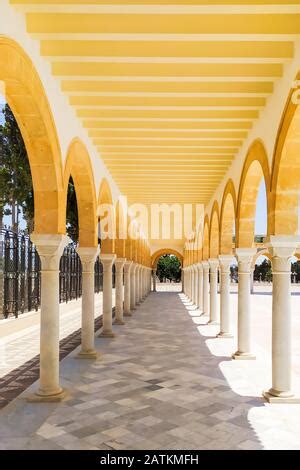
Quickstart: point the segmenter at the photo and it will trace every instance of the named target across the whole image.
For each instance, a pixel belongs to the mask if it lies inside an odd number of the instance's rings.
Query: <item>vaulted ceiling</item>
[[[149,0],[144,2],[135,0],[63,0],[11,0],[12,4],[26,12],[27,31],[40,41],[41,54],[51,61],[53,75],[61,81],[61,87],[89,135],[122,192],[133,201],[148,203],[152,202],[207,203],[228,169],[273,90],[274,82],[282,76],[284,64],[293,57],[293,41],[300,32],[300,1],[260,0],[245,1],[225,0]]]

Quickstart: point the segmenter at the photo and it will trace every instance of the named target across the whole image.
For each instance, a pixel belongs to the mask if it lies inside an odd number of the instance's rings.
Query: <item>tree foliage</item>
[[[12,226],[13,230],[18,230],[19,213],[21,208],[29,232],[33,231],[34,217],[34,197],[31,173],[28,156],[23,139],[16,120],[8,104],[6,104],[3,111],[4,120],[4,124],[0,126],[0,223],[4,215],[12,215]],[[77,242],[79,234],[78,219],[78,212],[75,188],[72,178],[70,178],[68,187],[67,204],[66,225],[67,233],[73,241]]]
[[[167,279],[171,281],[179,281],[181,277],[181,264],[178,258],[174,255],[168,254],[161,256],[158,262],[157,267],[157,275],[161,283],[162,282]]]
[[[34,212],[34,205],[32,181],[28,157],[22,136],[14,116],[7,103],[3,109],[4,119],[4,124],[0,126],[0,216],[2,221],[3,215],[13,215],[13,228],[17,229],[20,208],[22,208],[23,214],[29,228],[32,224]]]

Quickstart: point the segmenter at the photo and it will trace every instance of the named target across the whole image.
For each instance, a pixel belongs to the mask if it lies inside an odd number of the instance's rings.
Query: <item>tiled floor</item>
[[[74,360],[75,351],[61,362],[62,384],[71,392],[71,397],[61,404],[28,404],[25,398],[31,390],[27,391],[0,412],[0,448],[5,449],[177,449],[243,449],[300,448],[300,405],[268,405],[261,400],[259,386],[265,386],[269,379],[269,362],[262,362],[264,354],[263,348],[258,344],[258,361],[230,361],[230,354],[234,347],[234,340],[216,339],[217,326],[205,326],[207,320],[178,293],[159,292],[151,294],[127,321],[125,326],[115,326],[118,336],[114,339],[96,338],[97,349],[102,353],[102,359],[94,362]],[[232,294],[232,306],[235,311],[236,295]]]

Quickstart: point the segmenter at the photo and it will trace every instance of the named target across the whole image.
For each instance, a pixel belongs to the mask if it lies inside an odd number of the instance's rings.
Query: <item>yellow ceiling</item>
[[[282,76],[284,64],[293,57],[293,42],[300,33],[300,0],[254,0],[250,1],[220,0],[150,0],[146,1],[128,0],[63,0],[10,0],[13,5],[25,12],[28,32],[40,40],[41,54],[51,61],[53,75],[60,79],[63,92],[67,94],[71,104],[122,192],[132,201],[145,202],[207,203],[228,169],[273,90],[274,82]]]

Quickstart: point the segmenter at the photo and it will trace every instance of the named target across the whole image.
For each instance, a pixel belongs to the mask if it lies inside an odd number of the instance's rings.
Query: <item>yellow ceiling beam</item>
[[[186,97],[182,98],[166,97],[155,98],[151,97],[122,97],[102,96],[104,97],[96,96],[70,96],[69,99],[71,105],[78,106],[140,106],[145,107],[149,106],[153,107],[170,106],[176,107],[177,106],[182,106],[186,107],[191,106],[213,106],[222,107],[226,106],[230,107],[234,106],[243,107],[260,107],[265,106],[266,99],[262,97],[240,97],[236,98],[232,97],[204,97],[198,98],[194,97],[190,98]]]
[[[204,63],[189,64],[167,63],[153,63],[149,64],[133,63],[113,63],[109,62],[105,63],[91,62],[68,62],[58,61],[52,63],[52,73],[56,76],[127,76],[168,77],[173,76],[180,77],[258,77],[281,77],[283,72],[283,68],[282,64],[274,63]]]
[[[273,92],[273,83],[269,81],[256,82],[252,81],[216,82],[175,82],[127,81],[115,81],[81,80],[62,80],[61,87],[64,92],[135,92],[146,93],[150,92],[169,93],[239,93],[268,94]]]
[[[108,130],[103,129],[101,130],[90,130],[89,135],[91,138],[96,137],[106,139],[110,138],[115,139],[138,139],[153,138],[171,139],[175,140],[188,138],[189,139],[218,138],[246,138],[248,133],[245,131],[236,131],[232,130],[222,131],[197,131],[193,130],[188,131],[180,129],[175,129],[172,131],[155,129],[149,130],[138,129],[130,130],[132,129],[122,130]]]
[[[99,120],[91,119],[87,119],[83,120],[83,126],[92,130],[89,131],[101,129],[100,133],[104,129],[110,128],[122,130],[124,129],[125,131],[139,128],[141,130],[145,130],[148,128],[157,128],[157,130],[172,130],[180,128],[182,130],[192,130],[196,131],[205,129],[208,130],[220,130],[245,129],[250,130],[253,125],[251,121],[204,121],[195,119],[183,120],[150,120],[128,121],[120,119],[114,120],[103,120],[99,118]],[[76,114],[81,113],[79,109]]]
[[[259,111],[254,109],[200,109],[195,110],[191,109],[187,111],[183,109],[179,110],[173,109],[171,113],[170,110],[150,110],[152,109],[142,110],[131,109],[129,110],[115,109],[111,110],[103,109],[90,109],[85,108],[76,110],[78,117],[84,117],[104,119],[109,117],[120,118],[136,118],[137,120],[142,119],[160,119],[159,123],[163,119],[169,119],[169,122],[175,122],[174,119],[182,120],[187,119],[191,122],[195,119],[201,119],[205,120],[212,119],[257,119],[259,116]]]
[[[289,34],[300,34],[300,14],[217,14],[135,14],[131,14],[57,13],[28,13],[26,17],[27,21],[27,32],[32,33],[82,33],[135,34],[139,33],[164,34]]]
[[[142,148],[146,148],[168,147],[176,145],[178,149],[179,148],[184,148],[192,146],[195,147],[204,147],[209,146],[218,147],[222,146],[227,147],[237,147],[242,145],[242,140],[208,140],[210,139],[202,140],[197,139],[183,140],[166,140],[151,140],[153,139],[145,140],[128,140],[124,139],[123,141],[108,140],[104,140],[100,138],[94,138],[93,141],[95,145],[103,145],[103,148],[107,149],[112,148],[117,148],[121,149],[125,148],[134,148],[138,147]]]
[[[293,42],[289,41],[185,41],[145,41],[141,42],[137,41],[107,41],[85,40],[41,40],[41,54],[45,56],[74,56],[89,57],[93,56],[110,57],[184,57],[199,58],[197,57],[222,58],[293,58],[294,48]]]

